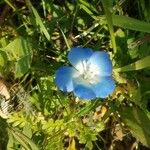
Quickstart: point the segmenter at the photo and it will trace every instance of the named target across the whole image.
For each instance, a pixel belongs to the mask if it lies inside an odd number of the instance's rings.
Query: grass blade
[[[135,19],[130,17],[118,15],[112,15],[112,17],[113,25],[128,29],[138,31],[150,33],[150,23],[149,23]]]
[[[104,9],[106,17],[109,30],[111,38],[112,45],[114,53],[118,52],[117,51],[116,43],[115,38],[113,26],[112,17],[110,10],[111,6],[111,4],[109,0],[102,0],[102,2]]]
[[[33,13],[35,17],[36,23],[40,28],[41,32],[44,34],[48,41],[50,40],[50,36],[45,26],[44,25],[42,20],[36,9],[34,8],[30,1],[31,0],[26,0],[26,3],[29,9],[32,10]]]
[[[3,0],[14,10],[12,11],[16,11],[16,9],[9,0]]]
[[[137,61],[126,66],[120,68],[114,69],[114,71],[121,72],[131,71],[143,69],[149,67],[150,67],[150,56],[146,56],[148,57],[145,57]]]

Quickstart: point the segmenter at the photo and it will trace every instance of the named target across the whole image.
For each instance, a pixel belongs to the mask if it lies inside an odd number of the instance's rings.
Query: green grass
[[[91,1],[77,0],[51,0],[53,1],[43,0],[39,1],[31,0],[20,1],[2,0],[0,4],[0,100],[1,104],[0,113],[1,118],[0,122],[1,126],[0,130],[0,134],[6,136],[6,138],[0,137],[0,145],[3,149],[14,150],[20,149],[31,150],[82,150],[80,149],[91,150],[98,149],[107,150],[112,146],[114,150],[122,147],[124,150],[129,149],[136,143],[139,150],[145,147],[150,148],[150,134],[149,130],[150,122],[150,104],[149,100],[150,92],[150,61],[150,14],[150,3],[145,0],[128,0],[118,1],[120,0],[95,0]],[[103,99],[98,98],[94,100],[88,101],[83,100],[76,97],[71,93],[61,92],[56,86],[54,82],[56,70],[61,66],[68,64],[67,55],[70,49],[75,46],[88,47],[97,50],[104,50],[109,53],[113,64],[113,77],[116,83],[116,88],[113,94],[107,98]],[[5,100],[6,94],[10,93],[10,99]],[[8,88],[2,89],[3,86]]]

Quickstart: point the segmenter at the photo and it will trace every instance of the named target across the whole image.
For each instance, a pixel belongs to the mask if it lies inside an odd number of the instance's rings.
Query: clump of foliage
[[[150,34],[150,2],[143,0],[109,0],[95,0],[91,1],[77,0],[43,0],[39,1],[31,0],[1,0],[0,3],[0,100],[1,107],[0,112],[0,132],[2,136],[0,138],[0,145],[1,149],[52,150],[102,149],[119,149],[150,148],[150,98],[149,100],[150,92]],[[71,48],[76,46],[87,47],[97,50],[103,49],[109,54],[113,64],[113,77],[116,83],[116,88],[113,94],[104,99],[98,98],[90,101],[82,100],[70,93],[61,92],[56,86],[54,81],[56,70],[61,66],[69,63],[66,57]]]

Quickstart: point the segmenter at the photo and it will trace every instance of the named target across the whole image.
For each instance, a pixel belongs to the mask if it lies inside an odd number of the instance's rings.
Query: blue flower
[[[60,67],[56,72],[56,76],[55,81],[60,90],[68,92],[72,92],[77,96],[83,99],[93,99],[97,97],[104,98],[105,98],[114,91],[115,87],[115,83],[113,79],[112,78],[112,63],[107,53],[103,51],[99,51],[93,52],[93,50],[89,48],[82,48],[76,47],[71,49],[68,55],[68,59],[72,65],[74,67],[66,66]]]

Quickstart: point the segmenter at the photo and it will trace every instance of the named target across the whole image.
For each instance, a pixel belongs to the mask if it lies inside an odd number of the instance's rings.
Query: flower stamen
[[[96,83],[98,79],[98,75],[99,71],[97,66],[95,66],[87,61],[88,60],[84,60],[80,63],[82,63],[82,67],[81,74],[80,74],[82,78],[91,84],[92,84]]]

